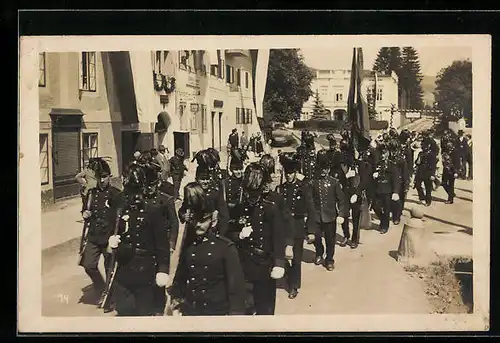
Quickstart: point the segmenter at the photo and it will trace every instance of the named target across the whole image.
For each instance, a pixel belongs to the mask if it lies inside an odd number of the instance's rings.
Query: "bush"
[[[296,121],[292,124],[294,129],[307,129],[311,131],[317,131],[338,132],[345,128],[348,123],[342,120],[309,120],[307,121]],[[389,128],[389,123],[384,120],[370,120],[370,129],[375,130],[383,130]]]

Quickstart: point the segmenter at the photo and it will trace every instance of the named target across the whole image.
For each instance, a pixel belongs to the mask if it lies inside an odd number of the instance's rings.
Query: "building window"
[[[240,108],[236,108],[236,124],[241,124]]]
[[[40,174],[41,184],[44,185],[49,183],[49,179],[48,156],[48,134],[39,134],[39,158]]]
[[[342,101],[343,101],[343,94],[341,93],[336,93],[336,100],[337,102]]]
[[[82,155],[82,166],[86,166],[87,165],[90,158],[94,158],[98,156],[98,134],[96,133],[83,133]]]
[[[236,124],[251,124],[252,122],[252,109],[236,108]]]
[[[249,88],[249,73],[247,72],[245,72],[245,87],[248,88]]]
[[[153,65],[153,69],[156,74],[161,74],[166,75],[165,71],[165,65],[168,53],[168,51],[154,51]]]
[[[380,88],[378,89],[377,90],[377,95],[376,100],[378,101],[382,101],[383,99],[383,90],[384,89]]]
[[[46,57],[45,53],[40,53],[39,56],[39,84],[38,82],[39,87],[45,87],[46,85]]]
[[[321,86],[320,89],[320,95],[325,97],[328,96],[328,86]]]
[[[241,86],[241,69],[237,69],[236,79],[237,83],[237,86]]]
[[[214,76],[218,76],[219,74],[219,72],[218,65],[211,65],[210,68],[210,75]]]
[[[186,121],[184,117],[185,112],[186,104],[180,104],[179,107],[179,111],[180,125],[180,129],[184,131],[186,130]]]
[[[81,52],[80,71],[80,90],[85,91],[96,92],[96,52]]]
[[[230,66],[231,65],[226,65],[226,83],[229,84],[233,84],[234,82],[234,67]]]
[[[198,114],[199,110],[197,111],[195,111],[191,110],[191,117],[190,115],[191,121],[191,131],[193,132],[197,132],[199,128],[199,118]],[[190,105],[193,106],[194,104]]]
[[[252,124],[252,110],[250,109],[246,109],[246,124]]]
[[[207,106],[205,105],[201,105],[202,123],[202,132],[204,133],[208,131],[208,121],[207,110]]]

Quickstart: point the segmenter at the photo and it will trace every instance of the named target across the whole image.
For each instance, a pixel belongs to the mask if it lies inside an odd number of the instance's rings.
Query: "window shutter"
[[[79,54],[79,89],[83,89],[83,72],[84,74],[83,68],[83,64],[84,54],[83,52]]]
[[[236,108],[236,124],[240,124],[240,109],[238,108]]]

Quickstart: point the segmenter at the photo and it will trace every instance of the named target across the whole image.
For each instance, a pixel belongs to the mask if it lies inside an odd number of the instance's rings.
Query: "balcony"
[[[229,50],[225,50],[225,54],[230,56],[243,57],[249,57],[248,50],[238,49],[227,49]]]

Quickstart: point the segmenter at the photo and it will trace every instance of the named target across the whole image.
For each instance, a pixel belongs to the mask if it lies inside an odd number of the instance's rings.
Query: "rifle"
[[[85,250],[88,240],[88,233],[90,229],[90,217],[85,219],[84,218],[84,222],[80,244],[78,260],[78,265],[82,265],[83,258],[83,254]],[[92,202],[92,198],[93,192],[92,190],[89,190],[88,195],[86,206],[84,210],[85,211],[89,210],[91,206]]]
[[[117,250],[113,249],[111,255],[109,269],[106,278],[106,282],[105,287],[103,293],[101,297],[102,301],[100,304],[99,308],[103,309],[107,307],[109,303],[109,297],[116,273],[118,265],[116,259],[116,251]],[[117,218],[114,229],[113,235],[117,235],[118,233],[122,209],[120,207],[117,211]]]

